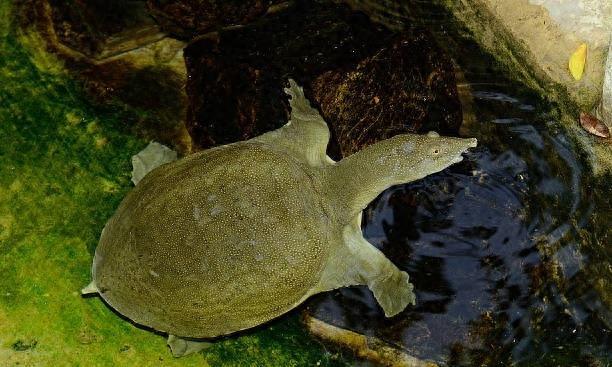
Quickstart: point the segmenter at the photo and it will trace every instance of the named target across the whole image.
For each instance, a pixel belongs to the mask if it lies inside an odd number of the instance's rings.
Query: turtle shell
[[[194,154],[184,159],[159,167],[148,174],[126,197],[103,231],[94,259],[93,276],[102,298],[120,313],[138,323],[158,330],[185,337],[213,337],[252,327],[285,313],[301,302],[318,282],[329,252],[330,221],[309,166],[292,156],[260,143],[243,142]]]

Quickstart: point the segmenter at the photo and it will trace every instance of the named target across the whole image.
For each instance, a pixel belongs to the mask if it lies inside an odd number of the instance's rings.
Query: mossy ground
[[[296,315],[286,317],[251,333],[219,342],[203,353],[180,359],[173,359],[166,347],[164,337],[136,327],[118,316],[97,297],[83,298],[78,292],[89,280],[91,259],[101,228],[130,187],[130,156],[142,149],[148,142],[132,133],[131,123],[147,112],[89,103],[79,86],[62,67],[62,63],[44,51],[34,35],[23,35],[11,22],[11,2],[0,0],[0,366],[108,366],[191,365],[267,366],[344,365],[341,358],[328,353],[302,330]]]

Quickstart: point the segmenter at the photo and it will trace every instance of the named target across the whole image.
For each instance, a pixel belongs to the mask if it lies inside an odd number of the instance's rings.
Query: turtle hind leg
[[[336,251],[331,256],[323,272],[319,283],[310,294],[317,293],[351,285],[367,285],[384,311],[386,317],[392,317],[404,310],[407,305],[415,303],[415,296],[413,292],[413,286],[409,281],[409,277],[407,273],[399,269],[379,250],[364,238],[360,230],[361,215],[359,215],[352,225],[348,225],[343,229],[342,243],[336,246]]]
[[[132,181],[135,185],[151,171],[156,168],[162,165],[177,160],[177,153],[171,149],[163,145],[156,142],[150,142],[148,146],[137,154],[132,157],[132,164],[133,168],[132,173]]]
[[[204,341],[199,340],[187,339],[175,336],[176,335],[169,334],[167,341],[167,344],[170,348],[173,356],[177,358],[198,352],[211,346],[212,343]]]
[[[84,295],[95,294],[99,293],[99,290],[96,285],[94,281],[91,281],[88,285],[81,289],[81,294]]]

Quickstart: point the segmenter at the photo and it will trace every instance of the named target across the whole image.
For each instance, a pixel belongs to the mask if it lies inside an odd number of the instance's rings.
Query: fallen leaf
[[[583,74],[586,61],[587,51],[587,43],[582,43],[571,56],[569,60],[569,69],[571,73],[575,80],[580,80]]]
[[[594,116],[588,113],[581,112],[580,117],[580,122],[582,127],[588,132],[594,135],[605,138],[610,138],[610,133],[608,127],[602,122]]]

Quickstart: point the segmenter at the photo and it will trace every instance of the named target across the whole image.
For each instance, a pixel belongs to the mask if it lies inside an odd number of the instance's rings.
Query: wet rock
[[[388,45],[384,46],[373,55],[364,59],[354,66],[324,73],[315,79],[312,86],[314,97],[319,103],[322,111],[340,144],[341,156],[347,156],[379,140],[389,138],[400,133],[436,131],[444,135],[456,135],[461,123],[461,104],[458,97],[453,68],[448,58],[438,49],[428,33],[420,29],[400,34]]]
[[[91,99],[97,103],[132,109],[140,112],[139,117],[134,120],[125,122],[135,133],[149,140],[155,140],[171,146],[180,153],[185,154],[191,151],[191,140],[184,126],[184,119],[187,101],[184,91],[185,76],[173,68],[171,64],[165,63],[148,63],[147,57],[132,55],[123,59],[110,61],[100,64],[91,64],[83,63],[76,67],[76,75]]]
[[[510,0],[418,1],[370,0],[344,0],[350,5],[365,12],[374,19],[394,29],[403,29],[416,23],[435,24],[441,13],[428,11],[441,6],[453,14],[453,22],[462,23],[481,46],[493,55],[498,63],[511,70],[517,79],[544,94],[565,93],[584,110],[591,110],[600,97],[606,53],[609,42],[612,13],[609,0]],[[585,42],[589,45],[584,77],[578,82],[572,77],[568,69],[568,60],[577,47]],[[450,28],[448,24],[440,27],[442,37],[447,37],[444,30]],[[564,87],[557,90],[559,84]]]
[[[149,23],[155,25],[147,13],[144,1],[129,1],[116,6],[114,1],[108,3],[109,9],[133,9],[124,13],[113,15],[98,1],[85,2],[75,1],[71,10],[64,2],[53,0],[26,0],[16,5],[17,22],[25,34],[34,34],[42,40],[45,49],[59,58],[64,68],[81,83],[91,100],[103,104],[109,104],[116,108],[138,111],[137,118],[125,123],[137,134],[149,139],[167,143],[183,154],[191,150],[191,140],[184,127],[186,103],[184,87],[186,76],[182,52],[184,42],[169,38],[151,39],[141,36]],[[70,33],[65,31],[73,25],[82,31]],[[87,19],[102,18],[94,20],[96,26],[86,23]],[[120,18],[130,14],[136,17],[130,20]],[[149,20],[143,23],[136,19],[141,16]],[[109,38],[100,38],[101,33]]]
[[[198,63],[198,71],[192,71],[189,75],[187,85],[189,100],[187,116],[187,127],[197,147],[205,148],[247,139],[282,126],[286,121],[289,107],[282,90],[282,82],[279,77],[270,72],[265,67],[259,68],[242,63],[225,62],[212,55],[205,55],[201,60],[194,61],[193,53],[187,64],[189,69],[195,69],[194,63]],[[272,99],[278,103],[271,103]]]
[[[462,117],[450,61],[437,48],[432,38],[425,31],[411,30],[397,36],[381,26],[372,23],[364,14],[352,11],[346,6],[315,2],[310,4],[298,3],[284,10],[270,14],[245,27],[223,30],[192,42],[184,51],[188,75],[187,90],[189,98],[187,126],[196,146],[203,148],[249,138],[280,126],[287,121],[288,106],[282,88],[289,76],[305,86],[307,96],[316,104],[321,104],[322,115],[329,121],[333,137],[329,154],[336,159],[365,145],[400,132],[436,130],[455,135]]]
[[[245,24],[257,18],[265,13],[271,5],[281,1],[266,0],[225,1],[213,0],[180,0],[176,1],[160,0],[146,0],[149,10],[164,31],[183,39],[190,39],[197,35],[203,34],[215,29],[228,25]]]
[[[161,39],[164,35],[147,12],[144,0],[139,1],[107,0],[93,0],[89,1],[77,0],[68,2],[61,0],[47,0],[46,5],[50,11],[55,33],[59,42],[72,49],[89,57],[101,59],[115,55],[154,41]]]
[[[281,126],[287,121],[288,105],[282,87],[290,75],[304,86],[309,80],[334,65],[357,61],[372,51],[378,43],[378,37],[388,34],[371,25],[364,15],[354,15],[347,7],[314,3],[310,5],[298,4],[286,11],[273,14],[243,28],[220,31],[216,36],[200,39],[190,44],[184,51],[188,75],[187,90],[190,101],[187,120],[187,125],[196,145],[202,148],[248,138]]]
[[[608,127],[612,127],[612,36],[611,38],[605,68],[605,72],[601,100],[598,106],[596,111],[598,116]]]

